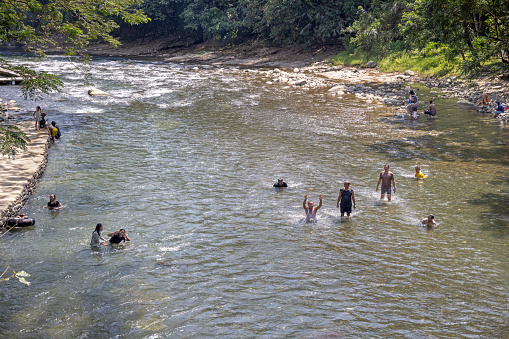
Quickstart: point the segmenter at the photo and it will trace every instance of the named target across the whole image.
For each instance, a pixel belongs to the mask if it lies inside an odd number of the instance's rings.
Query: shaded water
[[[113,95],[108,98],[89,97],[70,63],[55,57],[37,63],[30,59],[15,59],[60,75],[67,84],[64,92],[38,102],[63,129],[63,138],[50,149],[48,168],[24,212],[37,219],[36,228],[10,232],[0,240],[0,266],[30,272],[31,287],[8,281],[0,291],[0,337],[140,337],[343,337],[347,338],[504,337],[508,335],[509,224],[508,127],[455,104],[454,100],[437,100],[438,120],[413,122],[397,118],[392,110],[382,107],[367,111],[353,96],[340,100],[314,92],[276,87],[249,75],[211,67],[197,72],[181,65],[127,60],[100,59],[94,62],[92,77],[97,86]],[[102,221],[106,233],[124,227],[133,241],[123,246],[94,251],[88,246],[94,225]],[[341,219],[335,203],[342,181],[351,180],[358,206],[350,219]],[[389,162],[398,186],[391,203],[382,202],[374,189],[384,162]],[[316,224],[303,223],[302,197],[308,193],[314,202],[321,192],[325,199]],[[51,192],[66,206],[61,212],[51,212],[44,208]],[[433,231],[416,225],[429,213],[435,213],[439,226]],[[418,163],[428,178],[420,181],[412,179],[414,165]],[[276,192],[271,185],[282,176],[291,188]],[[2,97],[14,97],[14,87],[0,87]]]

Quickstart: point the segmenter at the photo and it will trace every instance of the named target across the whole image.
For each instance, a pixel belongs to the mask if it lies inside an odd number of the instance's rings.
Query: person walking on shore
[[[340,190],[337,202],[337,208],[340,208],[341,216],[342,217],[343,217],[345,212],[346,212],[349,218],[352,210],[352,201],[353,203],[353,207],[356,208],[356,205],[354,193],[353,189],[350,188],[350,182],[345,180],[344,184],[344,188],[340,189]]]
[[[314,203],[311,201],[309,201],[306,206],[306,200],[307,202],[308,195],[306,194],[304,198],[303,205],[304,210],[305,208],[306,214],[306,221],[310,222],[311,221],[316,221],[316,215],[317,211],[321,208],[323,195],[321,193],[319,196],[319,205],[315,207],[314,208]]]
[[[387,193],[388,202],[389,201],[391,201],[391,183],[393,184],[394,190],[394,194],[396,191],[396,186],[394,177],[393,173],[389,171],[389,164],[384,164],[384,171],[380,173],[379,179],[376,188],[376,192],[378,192],[378,188],[380,184],[381,183],[382,183],[381,188],[381,199],[384,199],[385,194]]]
[[[35,111],[34,111],[33,115],[35,119],[35,128],[38,132],[40,129],[41,114],[42,112],[40,106],[37,106]]]

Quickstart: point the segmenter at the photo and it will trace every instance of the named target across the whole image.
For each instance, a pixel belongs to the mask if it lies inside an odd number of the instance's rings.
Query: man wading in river
[[[394,190],[394,194],[396,190],[396,186],[393,173],[389,171],[389,164],[385,164],[384,167],[384,171],[380,173],[379,179],[376,188],[377,193],[378,191],[379,184],[382,183],[381,188],[381,199],[385,199],[384,198],[386,192],[387,194],[388,201],[391,201],[391,183],[393,184]]]

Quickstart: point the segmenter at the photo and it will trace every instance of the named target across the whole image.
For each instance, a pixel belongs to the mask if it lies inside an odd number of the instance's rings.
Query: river
[[[66,85],[63,91],[35,102],[24,102],[14,86],[0,87],[0,97],[19,100],[26,107],[41,106],[62,128],[62,138],[50,149],[47,170],[23,212],[37,219],[35,228],[10,231],[0,239],[0,266],[29,272],[30,287],[11,280],[0,284],[0,338],[200,338],[209,337],[242,338],[506,338],[509,333],[509,166],[509,127],[468,107],[456,105],[456,100],[436,99],[438,118],[428,122],[423,116],[416,122],[398,118],[392,108],[381,106],[369,109],[352,95],[339,99],[316,92],[272,85],[250,74],[208,65],[197,72],[187,65],[138,60],[97,58],[90,71],[91,80],[111,97],[89,97],[81,75],[69,61],[55,56],[39,60],[11,55],[10,60],[59,75]],[[133,241],[120,246],[93,250],[88,246],[96,223],[104,223],[104,234],[124,227]],[[386,161],[395,175],[397,190],[391,203],[381,200],[374,187]],[[335,203],[343,181],[350,180],[358,203],[350,218],[341,218]],[[317,204],[319,193],[325,197],[316,223],[305,223],[302,203],[305,193]],[[417,225],[429,212],[435,215],[439,227],[430,230]],[[44,208],[52,192],[65,207],[57,213]],[[418,163],[428,178],[413,180],[413,168]],[[278,191],[271,187],[281,176],[291,187]],[[427,100],[429,91],[423,88],[421,100]]]

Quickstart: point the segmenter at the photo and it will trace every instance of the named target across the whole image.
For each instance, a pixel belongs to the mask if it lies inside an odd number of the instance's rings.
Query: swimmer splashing
[[[314,208],[314,203],[311,201],[309,201],[306,206],[306,204],[308,196],[307,193],[304,198],[303,205],[304,210],[305,208],[306,214],[306,221],[310,222],[311,221],[316,221],[316,215],[317,211],[321,208],[322,204],[322,199],[323,195],[321,193],[319,196],[319,205],[315,207]]]

